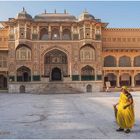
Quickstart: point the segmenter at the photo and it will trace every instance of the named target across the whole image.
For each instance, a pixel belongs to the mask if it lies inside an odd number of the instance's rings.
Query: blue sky
[[[22,9],[22,7],[25,7],[26,11],[32,15],[33,17],[38,14],[43,13],[46,8],[47,13],[48,12],[54,12],[54,8],[58,13],[64,12],[64,8],[65,9],[71,14],[77,16],[79,16],[84,10],[86,8],[88,12],[92,14],[95,18],[99,18],[100,19],[104,22],[108,22],[109,23],[108,27],[112,27],[129,28],[140,28],[140,1],[92,1],[0,1],[0,21],[6,20],[11,17],[15,17],[19,11],[20,12]]]

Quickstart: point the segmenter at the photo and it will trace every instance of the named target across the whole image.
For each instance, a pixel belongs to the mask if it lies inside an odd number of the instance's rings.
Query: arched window
[[[123,85],[130,86],[131,84],[131,76],[127,73],[125,73],[121,75],[120,78],[120,86],[125,86]]]
[[[139,73],[134,77],[135,83],[136,86],[140,86],[140,73]]]
[[[67,64],[67,55],[63,52],[57,49],[56,49],[49,51],[45,56],[45,64]]]
[[[49,39],[48,30],[46,28],[42,28],[44,29],[41,29],[40,34],[40,40],[48,40]]]
[[[140,67],[140,56],[136,56],[134,59],[134,66],[136,67]]]
[[[111,86],[115,87],[116,86],[117,76],[113,73],[109,73],[105,76],[104,81],[106,82],[110,82]]]
[[[112,56],[106,56],[104,59],[104,67],[116,67],[116,58]]]
[[[90,45],[86,45],[82,47],[80,51],[80,60],[83,61],[94,61],[95,59],[95,49]]]
[[[52,35],[51,36],[52,40],[59,40],[60,38],[60,36],[59,29],[55,28],[52,30]]]
[[[31,60],[31,48],[30,50],[27,46],[23,45],[19,45],[21,46],[18,48],[17,47],[16,54],[16,60]]]
[[[17,81],[28,82],[26,81],[31,81],[31,70],[27,67],[23,66],[17,69]]]
[[[64,29],[63,31],[63,35],[62,36],[63,40],[70,40],[71,38],[71,33],[69,29]]]
[[[122,56],[121,58],[120,56],[119,62],[119,66],[122,67],[131,67],[131,61],[130,57],[126,56]]]
[[[95,73],[94,69],[90,66],[86,65],[88,66],[83,67],[81,70],[81,80],[94,80],[95,78]]]

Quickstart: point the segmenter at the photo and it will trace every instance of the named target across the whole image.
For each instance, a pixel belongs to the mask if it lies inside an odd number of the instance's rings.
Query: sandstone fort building
[[[17,92],[18,93],[22,92],[33,93],[35,92],[40,93],[55,93],[59,92],[63,93],[74,92],[88,92],[101,91],[104,89],[106,81],[110,82],[112,88],[121,87],[122,85],[126,85],[134,89],[138,89],[140,86],[140,29],[134,28],[107,28],[108,23],[105,23],[95,17],[86,11],[83,12],[78,18],[64,11],[64,13],[57,13],[56,11],[53,13],[44,12],[33,17],[23,8],[23,10],[17,14],[16,18],[9,18],[9,20],[0,22],[0,89],[8,89],[9,93]]]

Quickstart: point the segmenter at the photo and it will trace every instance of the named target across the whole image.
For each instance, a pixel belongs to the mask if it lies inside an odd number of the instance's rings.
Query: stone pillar
[[[17,39],[20,39],[20,27],[18,22],[17,32],[16,30],[17,34],[18,32]]]
[[[60,25],[60,40],[62,40],[62,33],[63,35],[62,25]]]
[[[40,30],[38,25],[37,28],[38,40],[40,40]]]
[[[134,76],[134,72],[131,76],[131,87],[135,87],[135,83]]]
[[[48,37],[50,41],[51,39],[51,26],[49,24],[48,29],[48,36],[50,37]]]
[[[95,81],[97,81],[97,73],[95,68]]]
[[[73,26],[71,26],[71,40],[73,40]]]
[[[117,87],[120,87],[120,74],[118,72],[117,77]]]
[[[119,66],[119,58],[117,56],[116,60],[116,64],[118,68]]]
[[[81,39],[80,32],[80,27],[78,25],[77,30],[77,32],[79,36],[78,37],[79,41]]]
[[[70,79],[72,76],[72,66],[70,61],[69,69]]]
[[[27,39],[27,24],[25,24],[24,34],[25,34],[24,38]]]
[[[90,38],[92,38],[92,23],[90,26]]]
[[[86,32],[85,28],[86,28],[84,23],[83,28],[84,36],[84,40],[86,37],[85,30]]]
[[[131,67],[134,67],[134,58],[132,56],[131,61]]]

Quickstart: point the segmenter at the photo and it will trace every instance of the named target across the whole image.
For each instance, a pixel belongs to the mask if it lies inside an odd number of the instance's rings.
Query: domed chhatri
[[[79,16],[79,20],[95,20],[95,17],[93,15],[89,14],[87,10],[86,10]]]
[[[23,19],[26,20],[24,19],[31,20],[32,20],[32,16],[26,12],[25,8],[23,6],[23,10],[17,14],[16,20],[17,19]]]

